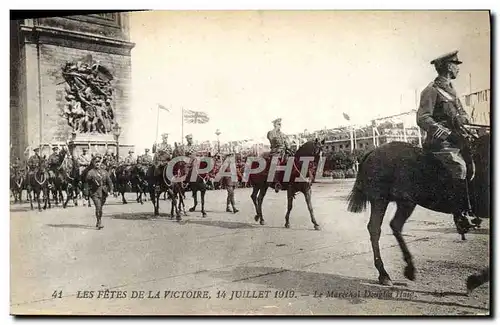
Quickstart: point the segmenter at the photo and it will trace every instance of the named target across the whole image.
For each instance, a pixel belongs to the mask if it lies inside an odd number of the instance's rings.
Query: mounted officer
[[[116,161],[115,160],[115,156],[114,158],[113,153],[111,149],[108,149],[106,153],[103,158],[102,163],[108,168],[109,168],[115,165]]]
[[[53,152],[49,157],[48,160],[49,173],[49,177],[50,179],[54,179],[57,175],[57,170],[60,166],[60,164],[59,159],[60,161],[59,152],[59,146],[55,146],[52,148]]]
[[[423,146],[424,150],[431,152],[440,160],[450,173],[453,180],[454,201],[457,205],[458,212],[462,215],[472,215],[468,194],[467,165],[460,151],[463,145],[464,137],[464,125],[469,123],[469,118],[461,103],[451,82],[457,77],[459,70],[459,65],[463,63],[458,59],[458,50],[433,59],[430,63],[434,65],[438,75],[421,93],[420,105],[417,112],[417,123],[427,134]],[[479,222],[476,217],[474,223]]]
[[[102,213],[103,206],[109,193],[113,193],[114,190],[112,181],[107,171],[103,167],[102,162],[102,158],[98,153],[93,158],[91,164],[91,168],[87,174],[86,178],[86,182],[89,188],[89,192],[90,196],[94,203],[96,219],[97,219],[96,226],[99,230],[103,228],[101,219],[103,212]]]
[[[133,148],[132,150],[131,148],[128,153],[128,156],[124,159],[124,163],[128,165],[130,165],[134,164],[135,160],[133,156],[134,152]]]
[[[40,164],[43,158],[40,155],[40,148],[34,148],[33,151],[34,151],[34,155],[30,156],[27,162],[28,170],[30,174],[32,174]]]
[[[153,163],[153,158],[149,153],[150,149],[146,147],[144,155],[138,157],[137,159],[137,163],[139,164],[148,165],[152,165]]]
[[[289,150],[288,146],[288,142],[286,136],[281,130],[281,125],[282,119],[278,118],[272,121],[274,128],[267,133],[267,138],[270,142],[271,151],[270,153],[272,157],[275,156],[279,157],[279,163],[286,161],[286,157]],[[281,190],[282,186],[276,172],[273,179],[275,191],[277,193]]]

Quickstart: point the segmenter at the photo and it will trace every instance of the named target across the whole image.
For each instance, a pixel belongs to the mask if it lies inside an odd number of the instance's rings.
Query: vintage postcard
[[[10,312],[14,315],[427,315],[490,315],[490,206],[491,16],[489,11],[397,11],[283,10],[199,11],[159,10],[155,11],[74,13],[68,16],[36,16],[10,20]]]

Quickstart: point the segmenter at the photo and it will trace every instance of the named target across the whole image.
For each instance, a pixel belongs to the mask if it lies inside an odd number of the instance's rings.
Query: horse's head
[[[295,156],[296,158],[308,156],[310,157],[314,157],[314,162],[317,163],[323,150],[323,147],[325,143],[325,139],[320,140],[317,138],[314,140],[310,140],[305,143],[296,151]]]

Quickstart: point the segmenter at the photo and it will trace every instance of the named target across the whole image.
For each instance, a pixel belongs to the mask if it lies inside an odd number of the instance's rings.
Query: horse
[[[282,190],[287,190],[287,210],[285,218],[285,227],[290,228],[289,216],[293,206],[293,200],[297,192],[303,192],[310,215],[311,220],[315,230],[320,230],[320,225],[316,222],[311,201],[312,194],[311,187],[311,181],[306,181],[296,182],[298,177],[306,179],[307,175],[301,175],[301,167],[302,165],[301,158],[306,157],[314,157],[314,163],[318,163],[325,140],[321,140],[317,139],[309,141],[303,144],[295,153],[293,159],[293,168],[288,182],[283,182]],[[260,223],[261,225],[265,225],[265,222],[262,211],[262,204],[269,186],[272,186],[272,182],[268,182],[268,176],[270,165],[270,159],[267,159],[266,167],[262,172],[255,174],[251,174],[248,179],[253,189],[251,196],[256,212],[255,221]],[[258,167],[252,162],[252,168]],[[265,152],[262,157],[266,156]]]
[[[367,226],[374,256],[374,264],[379,274],[379,284],[391,286],[392,282],[384,267],[379,248],[379,241],[383,219],[389,202],[396,202],[397,210],[394,217],[390,222],[390,226],[403,254],[406,265],[403,276],[414,282],[416,271],[412,257],[402,235],[402,227],[418,205],[437,212],[454,214],[454,220],[459,234],[465,239],[464,235],[470,227],[469,220],[465,226],[463,216],[454,212],[456,203],[452,198],[458,193],[452,193],[451,176],[449,172],[436,157],[420,148],[405,142],[390,142],[382,145],[369,152],[362,158],[356,180],[348,199],[348,211],[358,213],[366,209],[367,201],[371,204],[370,218]],[[490,135],[488,133],[482,136],[466,142],[464,153],[470,150],[470,156],[475,166],[475,175],[470,185],[472,210],[477,217],[486,217],[490,214],[489,205],[489,165]],[[468,168],[469,175],[472,168]]]
[[[148,188],[147,177],[148,170],[150,169],[150,165],[144,164],[136,164],[131,172],[132,176],[131,181],[132,187],[135,188],[136,194],[137,195],[136,202],[143,204],[142,194],[144,196],[146,201],[146,193]]]
[[[72,198],[74,206],[78,206],[78,200],[77,200],[80,189],[79,185],[81,180],[80,175],[80,170],[77,161],[66,152],[64,158],[59,168],[58,178],[61,185],[61,189],[64,189],[66,193],[66,199],[63,203],[63,208],[66,208],[68,203]]]
[[[129,189],[133,187],[133,182],[135,182],[134,178],[136,177],[134,170],[135,170],[135,165],[124,164],[120,164],[115,170],[116,180],[116,190],[121,194],[122,198],[122,203],[125,204],[129,203],[125,199],[124,195]]]
[[[202,169],[206,168],[207,162],[201,160],[199,166],[195,166],[196,159],[191,159],[191,162],[188,164],[184,161],[177,162],[173,169],[174,174],[182,177],[185,176],[183,183],[183,188],[189,187],[192,193],[192,196],[194,200],[193,205],[189,210],[189,212],[195,212],[198,202],[197,197],[197,193],[200,192],[201,210],[203,218],[207,216],[205,209],[205,195],[208,188],[207,184],[207,180],[209,176],[209,171],[205,173],[201,174],[198,171],[198,167]],[[173,158],[181,156],[184,156],[184,150],[178,147],[174,151]],[[194,181],[191,180],[193,171],[196,175]]]
[[[173,218],[175,213],[177,222],[183,220],[180,213],[181,209],[181,201],[184,207],[183,198],[183,188],[181,182],[172,182],[166,175],[168,160],[149,166],[146,176],[149,191],[154,210],[154,215],[159,216],[159,200],[162,193],[166,193],[171,200],[171,213],[170,217]],[[177,206],[177,199],[179,199],[179,206]],[[185,210],[184,213],[186,216]]]
[[[62,164],[66,156],[67,151],[63,148],[57,155],[57,160],[54,165],[49,168],[49,182],[55,203],[56,207],[59,203],[59,201],[63,202],[64,200],[62,193],[63,187],[65,186],[63,177],[61,177],[60,172]]]
[[[35,196],[38,206],[38,210],[42,211],[40,200],[40,193],[44,194],[43,195],[44,205],[43,209],[45,210],[47,207],[51,208],[51,205],[49,195],[49,185],[47,168],[46,164],[46,160],[42,158],[39,163],[37,167],[32,171],[28,173],[27,188],[28,196],[30,203],[31,210],[33,210],[33,203],[32,196],[31,192],[33,191],[33,196]]]
[[[14,198],[14,203],[22,203],[22,192],[26,185],[26,170],[19,166],[15,168],[13,167],[10,168],[10,185],[12,194]]]

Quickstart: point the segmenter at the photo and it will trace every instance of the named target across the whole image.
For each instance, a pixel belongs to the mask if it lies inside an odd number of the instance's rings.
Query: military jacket
[[[128,156],[124,159],[124,163],[127,164],[133,164],[135,161],[134,157],[130,155]]]
[[[31,169],[38,167],[42,158],[41,157],[37,155],[33,155],[28,159],[27,164]]]
[[[100,190],[106,193],[113,191],[113,186],[112,181],[107,171],[101,168],[101,169],[94,168],[87,172],[86,180],[90,188],[91,194],[101,194]]]
[[[270,142],[271,150],[271,152],[277,152],[281,151],[285,148],[287,144],[286,137],[284,133],[280,131],[279,131],[272,130],[268,132],[267,137]]]
[[[54,153],[49,156],[48,163],[50,167],[54,167],[58,165],[59,161],[59,154],[55,153]]]
[[[425,88],[421,93],[420,104],[417,113],[417,123],[427,134],[424,145],[428,148],[434,150],[438,150],[442,149],[444,140],[452,146],[457,146],[456,138],[448,136],[454,131],[453,123],[456,117],[461,116],[468,116],[457,96],[456,92],[450,83],[444,77],[438,77]]]

